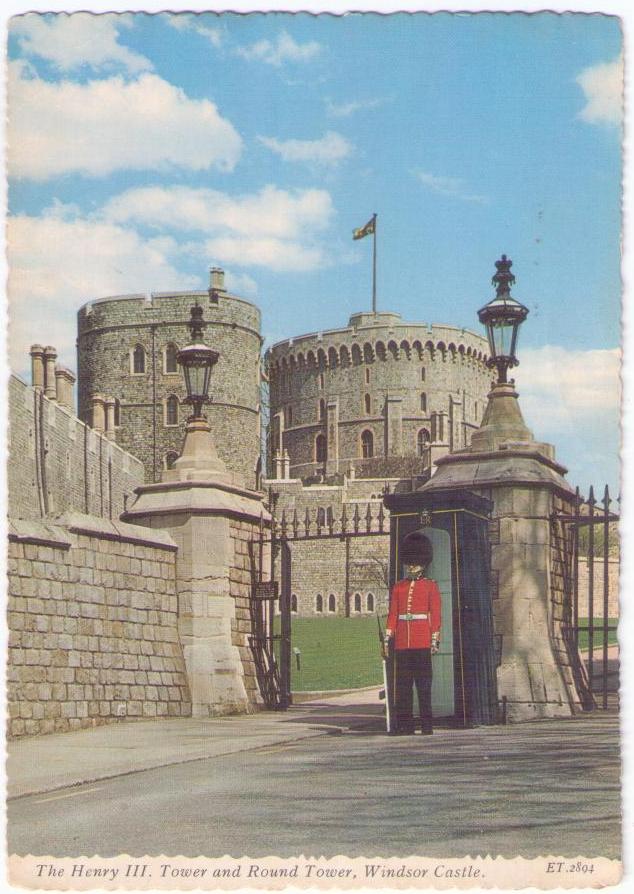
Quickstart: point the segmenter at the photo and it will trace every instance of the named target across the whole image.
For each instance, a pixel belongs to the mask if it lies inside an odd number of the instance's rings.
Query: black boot
[[[421,722],[421,731],[422,735],[433,735],[433,730],[432,723],[431,719],[423,719]]]

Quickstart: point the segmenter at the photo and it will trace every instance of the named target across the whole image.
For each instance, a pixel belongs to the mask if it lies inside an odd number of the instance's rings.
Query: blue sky
[[[57,344],[63,362],[74,368],[75,311],[82,302],[110,294],[206,286],[208,266],[223,265],[232,289],[260,304],[266,341],[345,324],[350,313],[370,306],[371,239],[352,243],[351,232],[378,212],[378,304],[409,319],[479,328],[476,310],[494,295],[489,281],[502,251],[514,258],[515,295],[531,309],[520,339],[520,366],[515,373],[524,413],[537,438],[554,442],[574,484],[618,482],[618,349],[620,342],[621,36],[618,18],[600,15],[448,14],[383,16],[236,15],[32,16],[12,19],[9,41],[9,241],[12,366],[24,372],[24,355],[33,341]]]

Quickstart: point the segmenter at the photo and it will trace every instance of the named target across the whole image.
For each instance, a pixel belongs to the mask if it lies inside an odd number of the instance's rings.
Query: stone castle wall
[[[16,736],[72,730],[129,718],[190,716],[191,702],[178,631],[175,570],[176,546],[167,534],[72,513],[55,523],[16,520],[9,525],[8,592],[8,656],[7,687],[9,735]]]
[[[170,344],[179,349],[190,343],[189,321],[191,306],[197,301],[204,309],[204,318],[208,324],[204,334],[205,342],[220,353],[212,374],[210,393],[213,401],[205,410],[213,429],[218,451],[230,470],[243,476],[247,486],[253,487],[260,450],[260,312],[253,304],[221,291],[212,292],[181,292],[152,294],[148,299],[141,295],[121,296],[95,301],[82,307],[78,314],[78,376],[79,415],[84,421],[91,422],[93,394],[101,394],[118,400],[119,422],[116,431],[116,442],[143,461],[146,481],[160,481],[162,471],[181,450],[189,407],[182,402],[186,395],[181,369],[167,372],[166,350]],[[167,401],[172,394],[179,400],[177,424],[168,424]],[[138,344],[145,354],[145,371],[134,373],[132,354]]]
[[[124,495],[131,495],[135,487],[143,482],[143,466],[139,461],[101,434],[79,421],[71,410],[26,384],[13,374],[9,379],[8,482],[8,513],[11,518],[40,518],[53,516],[72,510],[101,517],[117,519],[124,508]]]
[[[346,582],[350,603],[350,616],[387,611],[389,595],[389,514],[385,509],[384,534],[364,535],[368,506],[373,517],[372,530],[378,530],[377,517],[383,502],[383,490],[386,485],[392,489],[411,490],[412,482],[377,479],[344,479],[341,485],[303,485],[300,480],[271,480],[264,483],[276,497],[276,516],[279,522],[283,512],[290,527],[296,511],[301,539],[291,541],[292,575],[292,594],[297,598],[297,613],[301,616],[344,616],[346,612]],[[353,517],[358,508],[359,534],[350,539],[347,551],[345,541],[338,538],[301,540],[307,510],[311,519],[310,534],[316,534],[316,512],[322,511],[322,531],[327,534],[329,517],[333,517],[335,530],[340,531],[339,522],[345,505],[348,531],[354,531]],[[330,607],[330,595],[334,596],[334,613]],[[322,610],[318,609],[320,595]],[[275,569],[279,579],[279,567]]]
[[[373,456],[414,457],[420,454],[419,433],[424,430],[426,439],[444,452],[468,445],[471,431],[481,423],[492,375],[486,366],[486,340],[474,333],[453,327],[402,322],[398,313],[354,314],[347,328],[301,336],[276,344],[267,353],[271,409],[271,451],[288,450],[291,476],[305,479],[324,472],[328,474],[346,471],[350,463],[363,458],[362,433],[372,432]],[[317,459],[317,437],[323,434],[327,444],[327,459]],[[423,457],[429,467],[429,455]]]

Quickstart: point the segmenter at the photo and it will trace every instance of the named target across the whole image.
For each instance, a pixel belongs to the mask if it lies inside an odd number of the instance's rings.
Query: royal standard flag
[[[363,227],[353,230],[353,240],[361,239],[368,235],[375,233],[375,226],[376,218],[374,215]]]

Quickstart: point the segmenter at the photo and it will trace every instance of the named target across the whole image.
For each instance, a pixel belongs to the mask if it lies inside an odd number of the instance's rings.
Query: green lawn
[[[595,618],[595,625],[593,635],[593,644],[595,657],[601,650],[603,646],[603,640],[602,619]],[[580,651],[584,651],[588,649],[589,637],[587,631],[580,630],[578,636],[578,642]],[[608,630],[608,644],[610,645],[618,643],[616,630]],[[587,626],[589,619],[585,618],[579,618],[579,627]],[[617,619],[608,619],[608,626],[616,626]]]
[[[291,645],[300,649],[300,670],[297,669],[295,655],[291,660],[291,689],[296,692],[358,688],[382,683],[382,672],[376,616],[346,618],[330,617],[300,618],[293,616]],[[603,642],[603,635],[597,618],[594,636],[595,656],[599,653]],[[582,652],[588,647],[588,634],[584,631],[579,631],[579,647]],[[616,631],[609,631],[608,644],[615,644],[617,640]],[[279,615],[275,620],[275,632],[279,633]],[[579,626],[587,625],[588,619],[579,619]],[[385,628],[385,618],[381,625]],[[611,619],[610,624],[617,623]]]
[[[382,668],[376,615],[364,617],[345,618],[339,617],[307,618],[292,617],[292,648],[300,648],[300,670],[297,670],[296,659],[292,654],[291,687],[294,692],[356,688],[382,683]],[[279,617],[276,617],[276,630],[279,634]],[[383,629],[386,622],[382,619]]]

